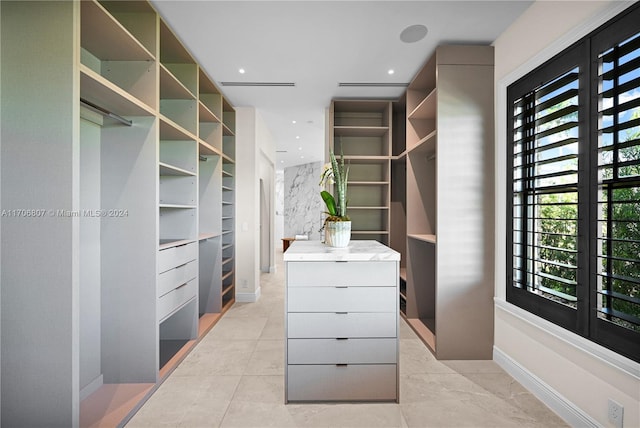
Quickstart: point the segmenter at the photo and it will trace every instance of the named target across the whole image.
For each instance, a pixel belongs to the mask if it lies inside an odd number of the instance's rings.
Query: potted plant
[[[335,184],[336,198],[328,190],[322,190],[320,193],[327,210],[324,212],[328,215],[324,222],[323,227],[325,231],[325,242],[334,247],[345,247],[349,244],[351,232],[351,222],[347,213],[347,183],[349,168],[345,165],[343,155],[340,156],[340,162],[338,162],[333,152],[329,151],[330,163],[325,165],[321,176],[320,185],[324,187],[328,184]]]

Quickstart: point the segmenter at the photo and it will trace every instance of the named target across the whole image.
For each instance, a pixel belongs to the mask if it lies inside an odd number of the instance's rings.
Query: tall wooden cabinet
[[[409,85],[406,95],[406,222],[407,239],[406,289],[401,298],[406,306],[405,314],[408,322],[432,349],[438,359],[492,359],[493,333],[493,153],[493,48],[486,46],[443,46],[438,48]]]
[[[147,1],[85,1],[77,2],[0,2],[2,78],[1,198],[2,268],[1,276],[2,426],[79,426],[100,422],[114,426],[126,420],[138,402],[148,395],[234,301],[234,188],[235,124],[233,107]]]

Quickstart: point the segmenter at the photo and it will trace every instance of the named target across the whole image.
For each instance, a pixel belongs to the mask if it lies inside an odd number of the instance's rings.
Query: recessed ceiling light
[[[389,69],[388,72],[389,75],[392,75],[396,72],[392,69]]]
[[[296,139],[300,139],[300,136],[296,136]]]
[[[296,120],[292,120],[292,123],[295,124],[297,123]]]
[[[400,38],[402,42],[409,43],[413,43],[421,40],[427,35],[428,31],[427,27],[420,24],[415,24],[417,25],[412,25],[405,28],[400,34]]]
[[[243,68],[241,68],[238,70],[240,74],[244,74],[245,73],[245,69]]]
[[[299,147],[299,150],[302,150],[302,147]]]
[[[301,159],[304,159],[304,156],[300,156]]]

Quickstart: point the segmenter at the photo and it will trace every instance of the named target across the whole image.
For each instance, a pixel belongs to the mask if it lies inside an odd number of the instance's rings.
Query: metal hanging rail
[[[80,98],[80,102],[85,106],[90,109],[104,116],[111,118],[124,124],[128,126],[132,126],[133,122],[123,117],[109,111],[105,109],[82,98]]]

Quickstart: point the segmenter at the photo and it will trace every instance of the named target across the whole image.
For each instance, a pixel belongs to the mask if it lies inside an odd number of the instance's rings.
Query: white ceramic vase
[[[351,221],[330,221],[325,223],[325,243],[333,247],[347,247],[349,243],[351,234]]]

